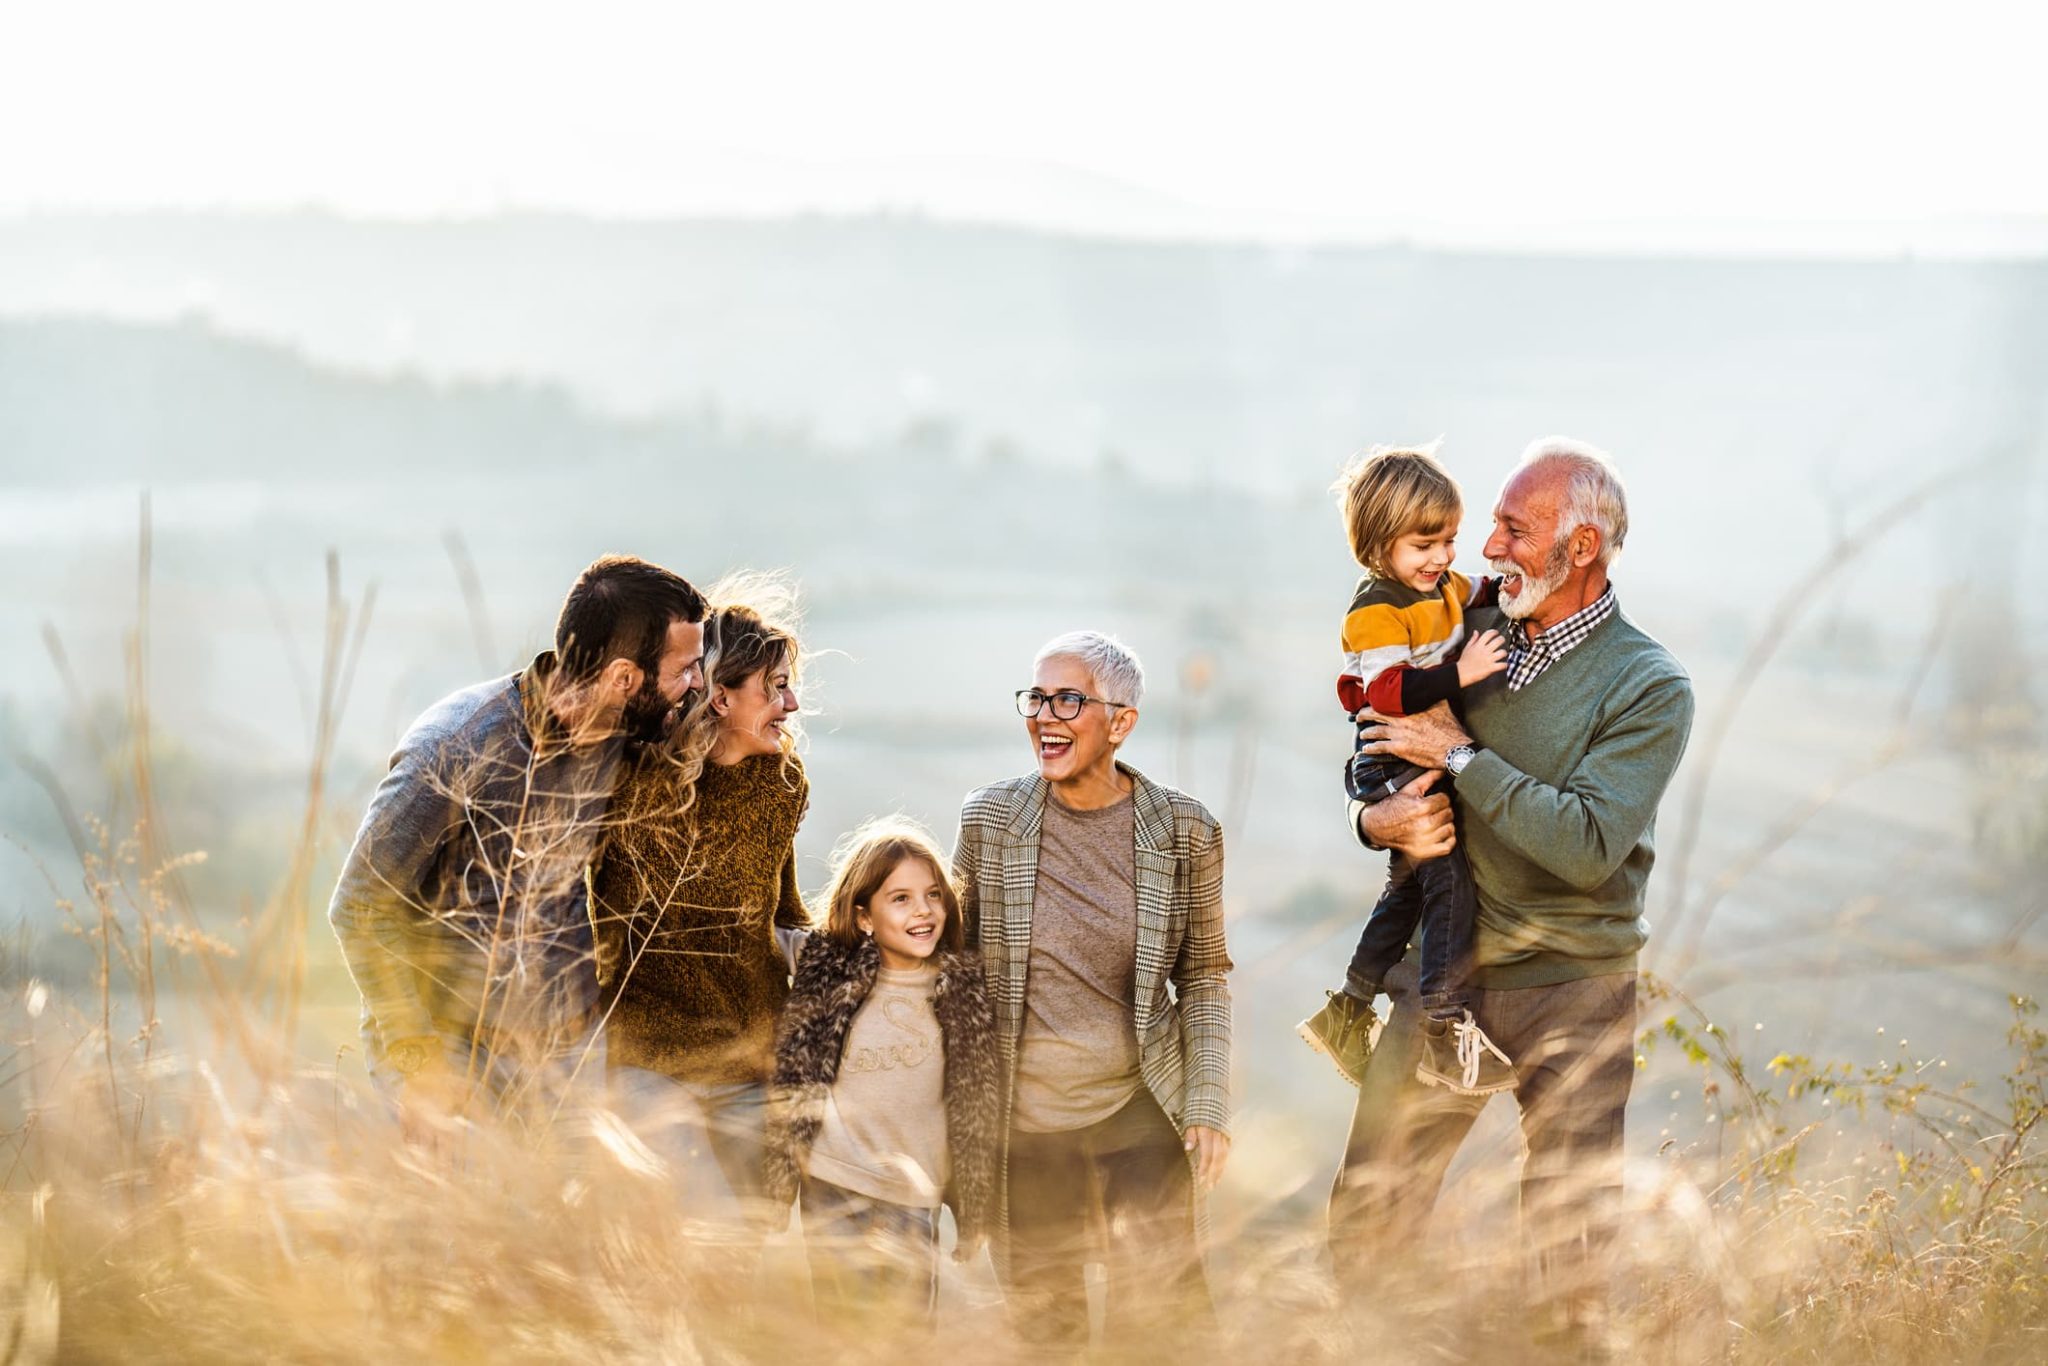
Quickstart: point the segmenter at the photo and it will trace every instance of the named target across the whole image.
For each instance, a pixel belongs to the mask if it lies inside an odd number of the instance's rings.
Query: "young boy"
[[[1465,612],[1494,602],[1495,580],[1474,581],[1450,569],[1463,506],[1457,485],[1434,459],[1435,443],[1421,448],[1376,447],[1348,467],[1337,482],[1352,553],[1366,571],[1355,591],[1341,630],[1345,661],[1337,692],[1347,714],[1412,715],[1445,700],[1460,708],[1463,689],[1505,669],[1505,644],[1494,630],[1468,639]],[[1360,937],[1343,986],[1297,1030],[1357,1085],[1370,1055],[1375,1015],[1371,1005],[1388,970],[1403,957],[1419,926],[1421,933],[1420,992],[1427,1015],[1418,1079],[1466,1094],[1487,1094],[1516,1084],[1511,1063],[1478,1027],[1469,1006],[1477,900],[1462,846],[1442,857],[1414,863],[1397,851],[1390,856],[1388,882]],[[1425,771],[1394,758],[1365,753],[1361,722],[1344,775],[1349,797],[1372,804],[1394,794]]]

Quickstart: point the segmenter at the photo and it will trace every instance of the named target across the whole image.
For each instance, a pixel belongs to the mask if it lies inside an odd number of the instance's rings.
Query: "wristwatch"
[[[1477,753],[1476,747],[1468,742],[1451,747],[1446,753],[1443,768],[1453,777],[1460,775]]]

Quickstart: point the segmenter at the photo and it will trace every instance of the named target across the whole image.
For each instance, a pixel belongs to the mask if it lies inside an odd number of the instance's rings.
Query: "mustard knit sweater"
[[[609,1001],[608,1052],[610,1065],[647,1068],[693,1083],[766,1081],[772,1071],[775,1025],[788,991],[788,968],[772,931],[808,924],[797,887],[793,840],[807,805],[808,783],[797,761],[765,754],[726,767],[707,763],[698,782],[692,820],[678,820],[672,774],[663,760],[644,761],[622,782],[614,828],[596,877],[593,911],[598,977]]]

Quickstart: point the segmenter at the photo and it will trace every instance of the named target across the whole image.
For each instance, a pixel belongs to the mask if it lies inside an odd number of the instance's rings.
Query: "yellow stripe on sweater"
[[[1441,662],[1420,660],[1415,657],[1435,654],[1462,635],[1463,605],[1471,593],[1471,581],[1464,575],[1453,572],[1447,575],[1441,591],[1430,599],[1404,607],[1386,603],[1369,604],[1347,613],[1342,630],[1342,647],[1348,655],[1397,647],[1407,648],[1413,662]]]

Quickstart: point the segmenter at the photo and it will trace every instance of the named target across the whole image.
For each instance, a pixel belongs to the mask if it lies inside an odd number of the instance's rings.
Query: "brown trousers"
[[[1087,1346],[1089,1327],[1083,1264],[1102,1260],[1108,1272],[1104,1338],[1113,1341],[1172,1339],[1211,1322],[1211,1307],[1195,1234],[1192,1173],[1181,1138],[1149,1092],[1142,1088],[1114,1116],[1078,1130],[1052,1133],[1011,1132],[1009,1154],[1009,1237],[1005,1291],[1015,1329],[1028,1344],[1074,1350]]]
[[[1580,1319],[1603,1304],[1620,1200],[1624,1113],[1634,1075],[1635,974],[1625,973],[1516,990],[1480,990],[1473,1006],[1475,1019],[1515,1064],[1525,1159],[1520,1190],[1523,1235],[1536,1264],[1538,1298]],[[1415,1080],[1422,1016],[1412,964],[1402,964],[1387,979],[1394,1008],[1367,1069],[1329,1206],[1330,1246],[1340,1284],[1348,1291],[1360,1288],[1382,1262],[1393,1264],[1424,1237],[1446,1171],[1487,1098],[1462,1096]]]

